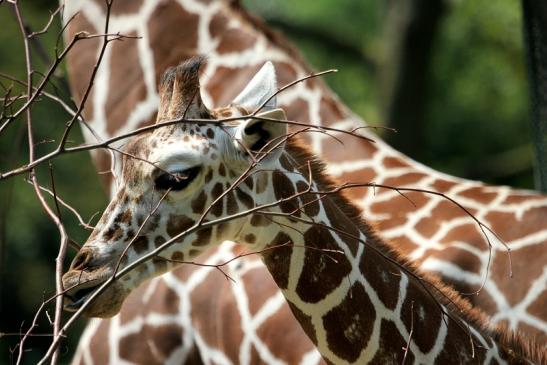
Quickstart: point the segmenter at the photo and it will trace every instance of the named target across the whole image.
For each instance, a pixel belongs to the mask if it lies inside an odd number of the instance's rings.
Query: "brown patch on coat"
[[[94,349],[91,352],[93,363],[98,364],[108,364],[109,360],[109,353],[110,349],[108,341],[103,340],[108,336],[104,336],[98,335],[101,333],[108,334],[111,322],[110,320],[102,320],[99,325],[96,331],[94,336],[92,336],[89,345],[90,349]]]
[[[510,241],[519,239],[526,235],[538,232],[545,224],[545,218],[547,215],[547,207],[535,207],[525,210],[517,224],[508,225],[507,222],[514,222],[516,218],[514,213],[509,213],[494,211],[489,212],[483,219],[491,223],[490,227],[493,231],[498,233],[503,240]]]
[[[117,214],[113,221],[116,224],[120,224],[126,225],[130,223],[131,223],[132,215],[131,211],[128,209],[126,209],[126,210]]]
[[[114,242],[118,240],[119,238],[123,236],[124,232],[122,228],[117,224],[114,224],[108,228],[102,235],[103,239],[107,242]]]
[[[290,213],[296,217],[300,217],[300,212],[299,207],[298,198],[294,197],[296,191],[292,181],[283,173],[275,170],[272,174],[272,183],[275,195],[276,200],[289,199],[281,202],[278,205],[282,212],[286,213]]]
[[[229,22],[229,20],[226,15],[225,12],[217,12],[210,21],[209,24],[209,32],[211,37],[216,38],[221,37],[226,28],[226,26]]]
[[[404,339],[393,322],[385,319],[382,319],[380,326],[379,347],[373,358],[370,362],[371,365],[398,364],[402,364],[405,357],[405,351],[404,349],[407,345],[407,339]],[[406,363],[413,364],[415,358],[412,352],[408,351],[406,355]]]
[[[247,209],[250,209],[254,207],[254,201],[251,196],[244,191],[240,187],[236,187],[235,190],[237,197],[238,201],[242,203]]]
[[[539,318],[544,318],[545,314],[546,307],[545,303],[547,303],[547,291],[544,290],[536,299],[532,301],[532,303],[528,305],[527,310],[527,311],[530,315],[535,316]],[[537,327],[533,332],[537,332],[538,331]],[[528,331],[525,332],[528,333]]]
[[[170,237],[172,238],[183,232],[195,224],[195,221],[184,215],[174,216],[173,214],[169,219],[166,230]]]
[[[436,180],[431,184],[432,190],[443,193],[448,191],[458,184],[458,183],[451,181],[441,179],[437,179],[439,180]]]
[[[269,226],[271,222],[263,216],[259,214],[254,214],[251,216],[250,223],[251,225],[255,227],[262,227]]]
[[[342,302],[327,313],[323,318],[323,325],[327,334],[327,341],[329,349],[339,357],[351,363],[357,359],[368,342],[373,331],[373,327],[376,314],[374,307],[363,287],[360,283],[355,283],[350,289]],[[355,307],[358,302],[358,308]]]
[[[351,265],[343,255],[332,252],[322,251],[323,249],[330,250],[340,250],[331,233],[327,228],[319,225],[312,225],[304,234],[304,240],[307,246],[311,246],[311,248],[305,248],[304,261],[304,268],[296,287],[296,292],[302,300],[311,303],[315,303],[323,299],[336,288],[338,287],[343,280],[347,279],[347,276],[351,270]]]
[[[416,186],[423,179],[428,176],[424,174],[416,172],[409,172],[398,176],[386,178],[383,183],[384,185],[397,187],[406,186]]]
[[[387,169],[404,168],[410,166],[407,162],[400,158],[398,157],[390,156],[384,158],[381,164]]]
[[[212,203],[215,202],[215,203],[211,206],[210,213],[217,217],[220,217],[223,213],[223,200],[217,201],[216,203],[215,200],[221,196],[224,191],[223,186],[220,182],[219,182],[214,185],[214,186],[211,192],[212,198]]]
[[[252,192],[254,185],[254,181],[252,177],[251,176],[247,176],[243,181],[243,182]]]
[[[407,293],[403,303],[401,311],[402,320],[408,332],[413,331],[413,341],[423,353],[428,353],[433,348],[442,324],[442,313],[437,304],[432,302],[429,298],[429,294],[421,286],[415,285],[409,285],[407,288]]]
[[[284,306],[277,311],[275,315],[269,317],[258,328],[256,332],[261,341],[269,348],[274,350],[281,349],[286,349],[275,353],[276,357],[285,364],[300,364],[303,355],[313,350],[315,346],[308,337],[300,325],[296,322],[295,317],[288,306]],[[324,365],[323,360],[319,364]],[[278,324],[283,322],[283,326]],[[257,362],[256,364],[261,363],[265,362]],[[307,317],[299,317],[303,319]]]
[[[502,205],[517,204],[521,204],[526,202],[535,201],[541,201],[545,199],[545,197],[541,195],[533,195],[529,193],[517,192],[513,192],[513,194],[508,195],[505,200],[501,203]]]
[[[223,31],[219,46],[217,48],[217,52],[220,54],[245,51],[244,50],[253,46],[257,40],[257,36],[250,32],[243,30],[246,28],[228,28]],[[211,23],[210,27],[217,25],[218,27],[219,23]],[[224,25],[228,23],[225,23],[221,25]]]
[[[178,261],[183,261],[184,259],[184,255],[183,253],[179,251],[176,251],[171,254],[171,260]]]
[[[386,224],[392,226],[394,225],[389,223],[396,219],[406,219],[409,215],[413,214],[424,206],[428,202],[430,198],[424,194],[411,192],[407,194],[405,191],[405,196],[397,195],[391,198],[389,201],[382,204],[373,204],[372,208],[372,212],[379,215],[386,214],[390,215],[390,219],[386,220]],[[401,222],[397,222],[396,225],[402,224]],[[397,184],[392,186],[398,186]]]
[[[315,217],[319,214],[320,210],[320,202],[319,195],[308,193],[304,193],[299,196],[300,202],[300,207],[308,217]],[[298,181],[296,185],[298,192],[302,192],[307,191],[308,187],[307,183],[303,181]]]
[[[272,293],[277,293],[278,288],[275,282],[271,277],[264,265],[262,265],[245,272],[245,273],[241,278],[241,282],[237,285],[243,285],[246,293],[252,293],[248,298],[248,305],[251,316],[255,316],[269,299],[272,298]],[[272,316],[277,318],[277,315]]]
[[[459,267],[463,270],[476,274],[480,275],[484,275],[486,274],[481,272],[482,264],[480,260],[477,256],[470,252],[457,247],[446,247],[439,251],[437,250],[427,250],[424,254],[423,258],[434,257],[439,260],[443,260],[447,262],[457,262]]]
[[[377,263],[383,259],[378,257],[378,253],[374,250],[370,249],[364,252],[359,267],[366,280],[374,290],[384,305],[390,310],[394,310],[397,304],[399,297],[399,291],[395,288],[399,288],[399,284],[401,279],[401,271],[393,265],[388,265],[382,266]]]
[[[212,179],[213,175],[213,170],[210,168],[208,168],[208,170],[206,174],[205,173],[204,182],[205,185],[209,183]]]
[[[226,169],[223,163],[220,163],[219,166],[218,171],[220,176],[225,177],[226,175]]]
[[[166,242],[166,240],[165,238],[161,236],[157,236],[154,241],[154,244],[156,248],[160,246]]]
[[[102,40],[98,38],[76,42],[71,51],[67,55],[67,66],[70,76],[71,95],[74,97],[76,103],[80,103],[89,84],[89,82],[96,60],[98,51]],[[66,34],[72,35],[84,31],[90,34],[96,34],[102,32],[96,28],[81,14],[77,16],[68,24]],[[87,120],[92,120],[94,116],[93,111],[94,106],[92,97],[87,99],[83,113]],[[100,163],[100,170],[108,169],[108,161],[104,164]],[[108,156],[108,154],[101,154]]]
[[[121,358],[134,363],[151,364],[155,364],[164,363],[170,356],[173,351],[182,345],[182,337],[183,328],[175,324],[166,324],[161,326],[144,325],[140,331],[126,336],[121,339],[119,345],[119,353]],[[142,341],[143,337],[150,341]]]
[[[294,66],[287,62],[278,61],[274,61],[273,64],[276,72],[277,80],[278,85],[281,86],[286,85],[298,79],[299,76],[296,71]],[[297,120],[303,122],[308,122],[308,120],[294,119],[292,120]]]
[[[475,223],[471,221],[468,223],[457,226],[449,230],[444,236],[439,239],[439,242],[446,245],[453,244],[459,242],[463,240],[467,242],[482,242],[486,245],[487,243],[484,238],[484,237]]]
[[[143,82],[139,82],[144,76],[139,59],[138,42],[141,40],[133,39],[127,39],[122,42],[114,42],[111,46],[110,69],[111,69],[108,87],[109,93],[106,99],[105,110],[108,112],[106,129],[109,135],[114,135],[119,128],[126,122],[127,118],[135,108],[135,105],[145,100],[147,96],[146,86]],[[128,36],[136,36],[137,32],[130,32]]]
[[[287,171],[293,171],[294,169],[286,154],[282,154],[279,159],[279,161],[283,169]]]
[[[194,246],[203,246],[208,244],[211,243],[212,229],[211,227],[207,228],[203,228],[197,231],[197,236],[196,240],[191,244]]]
[[[227,105],[232,102],[235,97],[240,93],[256,73],[262,65],[232,68],[223,66],[219,66],[214,74],[208,81],[207,85],[207,89],[213,100],[213,105]]]
[[[340,136],[343,143],[341,146],[339,141],[333,138],[327,138],[323,139],[321,145],[322,151],[322,155],[330,157],[327,160],[329,164],[339,163],[339,162],[343,163],[348,161],[348,156],[358,156],[359,159],[365,159],[369,156],[372,156],[377,153],[378,147],[376,147],[374,143],[364,143],[362,139],[353,137],[346,138],[348,137]],[[324,119],[323,117],[323,122],[319,125],[328,125],[338,120]],[[363,182],[363,178],[359,178],[357,182]]]
[[[325,93],[322,97],[319,105],[320,109],[319,113],[321,117],[322,121],[322,125],[327,125],[331,124],[335,121],[345,118],[347,114],[346,110],[343,110],[341,104],[330,95]]]
[[[304,123],[308,123],[312,122],[310,119],[309,109],[309,105],[307,101],[301,98],[294,99],[290,104],[283,106],[286,113],[288,120],[292,120],[297,121]],[[289,170],[287,171],[292,171],[292,166]]]
[[[218,271],[214,270],[195,288],[190,298],[191,315],[193,320],[192,326],[201,334],[203,339],[207,345],[216,348],[229,350],[225,353],[230,358],[233,363],[238,363],[236,351],[238,351],[243,335],[240,324],[241,319],[235,299],[231,293],[230,282],[226,280]]]
[[[486,205],[490,203],[498,196],[498,192],[486,191],[485,192],[485,188],[481,186],[477,186],[468,189],[464,191],[458,193],[458,195],[466,198],[471,199],[481,204]]]
[[[170,66],[177,65],[182,60],[187,59],[196,54],[197,48],[197,35],[196,31],[199,21],[199,16],[185,11],[180,5],[173,1],[158,3],[154,11],[149,18],[148,27],[148,42],[153,53],[156,69],[156,81],[161,79],[161,73]],[[165,24],[184,24],[184,26],[177,27],[175,31],[165,32]],[[160,22],[156,21],[159,19],[163,20]],[[174,47],[175,43],[178,46]]]
[[[508,253],[502,250],[497,252],[492,262],[489,275],[496,280],[497,287],[505,296],[511,306],[516,305],[522,301],[528,293],[533,282],[532,278],[540,278],[545,268],[545,264],[547,261],[547,244],[539,244],[527,246],[511,252],[511,267],[509,260]],[[547,313],[547,306],[545,301],[541,317],[539,318],[544,318]],[[508,276],[512,267],[514,278]],[[547,292],[543,290],[544,298]]]
[[[158,273],[163,273],[167,271],[167,265],[168,261],[166,258],[159,256],[154,256],[151,261],[154,267],[154,270]]]
[[[282,232],[279,232],[271,243],[270,245],[271,249],[268,249],[262,252],[263,260],[279,288],[286,289],[288,284],[288,277],[290,268],[292,251],[294,249],[289,245],[293,244],[291,238],[286,234]]]
[[[233,190],[231,190],[226,193],[226,197],[227,213],[229,215],[233,215],[237,213],[239,209],[239,207],[235,197],[235,194]]]
[[[207,196],[203,190],[202,190],[198,196],[193,200],[192,199],[191,205],[193,213],[198,214],[199,214],[203,213],[205,209],[205,205],[207,201]]]
[[[336,229],[332,231],[337,234],[348,247],[353,255],[356,255],[358,247],[361,244],[359,240],[360,236],[360,232],[357,224],[351,221],[360,217],[349,217],[342,212],[330,199],[325,199],[322,203],[326,214],[329,220],[331,227]]]
[[[448,321],[447,336],[441,351],[436,359],[436,364],[443,364],[456,363],[461,364],[476,363],[480,364],[484,362],[485,349],[481,346],[476,346],[480,344],[474,337],[474,351],[471,342],[471,339],[469,335],[464,335],[465,329],[460,328],[455,322]],[[472,357],[473,350],[474,352],[474,357]]]

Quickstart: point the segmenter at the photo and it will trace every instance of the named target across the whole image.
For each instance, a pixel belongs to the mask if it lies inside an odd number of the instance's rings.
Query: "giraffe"
[[[115,44],[107,53],[105,62],[99,70],[91,102],[86,111],[87,119],[100,136],[107,137],[131,130],[153,118],[158,97],[154,87],[159,70],[195,53],[208,54],[210,61],[205,68],[203,98],[208,105],[222,105],[232,100],[262,63],[273,59],[282,85],[308,74],[310,69],[297,53],[277,34],[270,31],[234,3],[181,0],[156,2],[115,2],[110,29],[144,37],[142,41]],[[127,358],[140,351],[153,356],[170,352],[163,339],[177,337],[177,342],[186,341],[183,333],[194,333],[202,353],[230,353],[232,345],[243,353],[259,353],[263,362],[283,361],[293,363],[317,357],[310,344],[297,347],[291,337],[290,346],[284,346],[273,333],[286,333],[286,328],[276,328],[279,319],[290,320],[290,312],[266,271],[253,257],[246,257],[228,268],[230,276],[239,278],[240,286],[234,286],[217,277],[214,270],[207,268],[182,268],[140,288],[138,294],[130,296],[121,315],[109,321],[93,321],[84,335],[76,357],[84,361],[107,354],[112,358]],[[373,145],[347,140],[345,149],[317,135],[311,137],[313,150],[330,162],[330,172],[342,181],[371,181],[399,186],[412,186],[444,192],[464,205],[495,230],[513,248],[514,280],[508,277],[505,250],[494,238],[492,269],[480,294],[468,298],[488,313],[493,323],[503,323],[542,339],[547,331],[545,307],[547,272],[544,246],[547,236],[545,220],[547,202],[544,197],[530,192],[485,185],[439,173],[409,159],[379,140]],[[462,292],[470,292],[481,284],[488,261],[488,250],[480,233],[470,220],[437,197],[410,195],[418,207],[412,207],[392,191],[352,190],[352,197],[376,225],[381,235],[400,244],[401,249],[425,270],[435,272]],[[310,80],[278,96],[290,119],[350,128],[363,125],[362,120],[350,112],[320,80]],[[206,286],[213,286],[225,294],[218,307],[239,320],[242,334],[240,344],[224,343],[219,333],[227,330],[225,326],[215,328],[208,325],[208,313],[199,310]],[[69,26],[69,35],[81,30],[99,32],[103,25],[105,11],[98,4],[72,1],[66,4],[65,20],[78,10],[80,14]],[[78,49],[68,63],[75,97],[81,97],[87,79],[84,70],[94,63],[95,49],[87,45]],[[211,263],[224,262],[236,255],[238,248],[225,246],[207,259]],[[108,167],[108,159],[98,153],[96,160],[101,171]],[[147,341],[140,342],[144,336],[136,336],[138,330],[147,334]],[[301,356],[288,358],[287,348]]]
[[[277,107],[274,95],[277,89],[273,64],[267,63],[231,107],[209,111],[201,99],[198,71],[203,58],[196,57],[166,71],[160,83],[160,103],[157,122],[188,118],[200,121],[161,127],[131,139],[126,146],[118,190],[91,235],[75,257],[68,272],[63,275],[63,284],[67,288],[65,309],[78,310],[94,290],[116,273],[119,264],[122,269],[151,252],[151,259],[140,263],[94,298],[84,310],[88,316],[109,317],[117,313],[128,294],[146,279],[173,269],[186,260],[195,258],[212,246],[227,240],[240,242],[258,252],[303,329],[329,364],[399,363],[403,362],[438,363],[541,363],[544,353],[488,327],[484,318],[452,290],[425,276],[390,245],[377,236],[370,225],[359,218],[361,214],[324,171],[324,166],[287,127],[285,113]],[[232,120],[218,123],[225,116],[242,118],[261,107],[260,119]],[[438,287],[434,291],[427,287],[432,282]]]

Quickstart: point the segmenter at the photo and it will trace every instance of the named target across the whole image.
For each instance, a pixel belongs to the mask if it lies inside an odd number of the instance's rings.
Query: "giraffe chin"
[[[117,293],[115,288],[110,287],[102,294],[93,300],[87,308],[83,311],[84,316],[88,317],[109,318],[114,316],[119,313],[123,303],[127,295],[122,295],[123,291]]]
[[[120,283],[114,282],[100,294],[88,303],[90,297],[95,291],[104,281],[97,284],[85,284],[75,287],[67,292],[64,301],[64,311],[75,312],[85,305],[82,314],[86,317],[90,317],[109,318],[115,315],[119,312],[124,301],[128,294],[127,290],[125,290]]]

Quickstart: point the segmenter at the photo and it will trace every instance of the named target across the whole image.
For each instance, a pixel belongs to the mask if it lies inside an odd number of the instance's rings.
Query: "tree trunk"
[[[541,191],[547,192],[547,3],[543,0],[522,0],[524,33],[524,36],[527,49],[527,57],[529,73],[529,81],[532,106],[531,122],[532,130],[532,137],[535,149],[535,172],[536,188]]]
[[[424,145],[425,115],[425,110],[430,72],[430,64],[434,42],[446,8],[445,0],[392,0],[387,2],[385,43],[388,48],[385,54],[382,75],[383,92],[385,101],[384,114],[387,123],[399,132],[387,134],[387,140],[396,148],[414,158],[420,158],[420,148]]]

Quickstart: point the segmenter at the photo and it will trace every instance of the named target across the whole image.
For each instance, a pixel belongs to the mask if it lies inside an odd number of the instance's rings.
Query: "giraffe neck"
[[[387,363],[407,357],[409,362],[430,363],[434,361],[468,363],[477,359],[486,363],[493,357],[499,361],[521,359],[515,350],[508,352],[506,348],[519,349],[518,344],[497,342],[494,332],[484,329],[484,319],[450,289],[442,287],[430,278],[426,278],[413,266],[397,255],[390,246],[375,235],[373,229],[359,218],[359,211],[341,193],[323,194],[313,193],[331,191],[334,185],[323,174],[321,165],[314,161],[312,169],[313,183],[312,190],[299,196],[298,200],[289,198],[307,191],[306,168],[291,168],[304,165],[313,158],[304,149],[291,142],[287,148],[290,156],[297,156],[292,161],[285,155],[280,162],[282,169],[289,169],[288,173],[272,171],[263,176],[272,183],[276,200],[287,199],[272,216],[265,213],[254,217],[254,226],[266,226],[253,242],[271,242],[262,252],[264,262],[286,298],[293,313],[307,334],[325,358],[333,363]],[[288,176],[295,176],[295,181],[291,181]],[[438,289],[427,283],[434,282]]]

